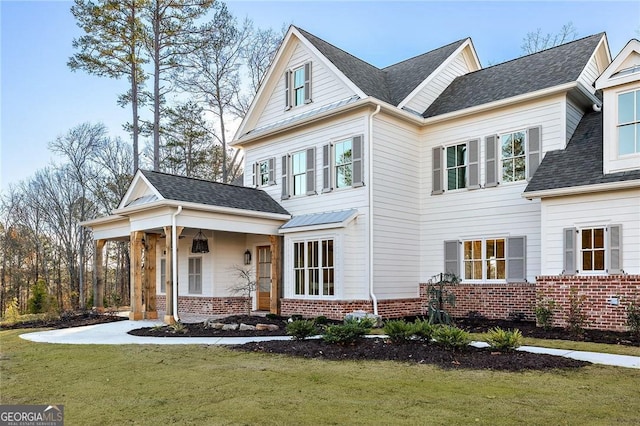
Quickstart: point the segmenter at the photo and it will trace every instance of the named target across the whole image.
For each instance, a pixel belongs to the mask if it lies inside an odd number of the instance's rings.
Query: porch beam
[[[142,264],[143,242],[144,233],[140,231],[134,231],[131,235],[131,279],[130,312],[129,316],[130,320],[139,320],[143,319],[143,311],[142,300],[143,296],[142,287]]]
[[[279,315],[281,311],[280,301],[282,296],[282,267],[283,241],[284,237],[280,236],[272,235],[270,236],[271,262],[271,274],[270,307],[270,313]]]
[[[95,255],[94,259],[95,263],[94,268],[94,277],[93,284],[94,282],[93,295],[93,308],[98,312],[104,312],[104,272],[103,249],[107,240],[101,239],[95,241]]]

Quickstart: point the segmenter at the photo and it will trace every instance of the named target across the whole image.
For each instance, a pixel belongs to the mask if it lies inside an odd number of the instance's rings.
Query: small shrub
[[[317,333],[316,325],[313,321],[309,320],[296,320],[292,322],[287,324],[286,329],[287,335],[292,336],[294,340],[303,340]]]
[[[301,320],[304,319],[302,315],[298,314],[292,314],[289,319],[288,322],[292,322],[297,320]]]
[[[272,313],[267,313],[265,316],[265,318],[272,320],[276,320],[280,318],[280,316],[276,314]]]
[[[537,301],[534,310],[537,322],[538,325],[542,326],[545,330],[549,330],[552,326],[552,321],[556,305],[555,301],[552,299],[544,297],[540,297]]]
[[[513,350],[520,346],[521,346],[523,337],[521,333],[518,329],[510,330],[505,330],[499,327],[494,328],[489,330],[486,342],[494,349],[504,351],[508,351]]]
[[[347,344],[353,343],[368,333],[372,327],[373,324],[371,320],[365,318],[361,320],[353,319],[345,320],[344,324],[338,325],[328,326],[322,336],[324,341],[328,343]]]
[[[11,302],[7,306],[3,315],[3,321],[7,323],[8,325],[12,325],[16,323],[20,320],[20,315],[18,303],[18,299],[14,297]]]
[[[32,290],[31,296],[28,300],[28,312],[32,314],[37,314],[47,312],[48,308],[48,303],[49,299],[47,291],[46,284],[44,280],[40,279],[33,285]]]
[[[188,328],[181,322],[176,322],[174,323],[169,325],[169,327],[172,333],[177,334],[184,334],[188,332]]]
[[[583,335],[584,329],[588,322],[587,317],[583,310],[586,297],[585,295],[578,295],[577,288],[571,287],[569,295],[569,311],[567,317],[567,329],[571,332],[578,336]]]
[[[436,327],[428,321],[420,319],[416,319],[413,324],[413,332],[415,337],[423,341],[428,342],[432,341],[434,331]]]
[[[633,334],[640,335],[640,305],[632,302],[626,307],[627,315],[627,325],[629,329]]]
[[[157,324],[152,327],[153,332],[154,331],[162,331],[164,329],[165,325],[163,324]]]
[[[328,318],[325,316],[320,315],[322,316],[317,316],[314,320],[315,324],[320,326],[328,324]]]
[[[459,350],[468,346],[471,342],[471,338],[469,333],[457,327],[446,325],[440,325],[434,329],[433,338],[437,344],[441,345],[450,350]]]
[[[408,323],[403,320],[390,320],[385,322],[383,328],[384,332],[389,338],[393,343],[402,343],[407,341],[411,339],[415,332],[415,329],[412,324]]]

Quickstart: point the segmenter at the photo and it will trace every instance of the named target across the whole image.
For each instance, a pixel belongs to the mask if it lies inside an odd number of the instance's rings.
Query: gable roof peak
[[[426,52],[416,55],[412,57],[387,66],[381,70],[387,71],[395,67],[420,58],[433,53],[440,50],[444,50],[451,47],[455,46],[456,48],[468,40],[471,40],[470,36],[462,39],[455,41],[443,46],[438,47]]]

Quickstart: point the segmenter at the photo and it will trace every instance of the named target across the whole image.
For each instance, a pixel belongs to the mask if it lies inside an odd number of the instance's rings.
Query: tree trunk
[[[153,167],[155,172],[160,170],[159,152],[160,148],[160,94],[160,48],[159,44],[160,40],[160,24],[159,5],[156,4],[154,11],[154,20],[153,25],[154,39],[154,43],[153,47],[154,51],[154,56],[153,60],[154,64],[154,112],[153,135]]]

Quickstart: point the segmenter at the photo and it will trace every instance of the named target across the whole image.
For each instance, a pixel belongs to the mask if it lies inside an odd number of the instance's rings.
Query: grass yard
[[[573,371],[506,373],[487,371],[445,371],[431,366],[385,362],[333,362],[238,352],[219,347],[198,345],[180,346],[139,345],[111,346],[42,344],[25,341],[17,336],[26,330],[0,331],[0,404],[64,404],[66,425],[147,424],[293,424],[297,425],[342,424],[555,424],[640,424],[640,370],[599,366],[593,366]]]

